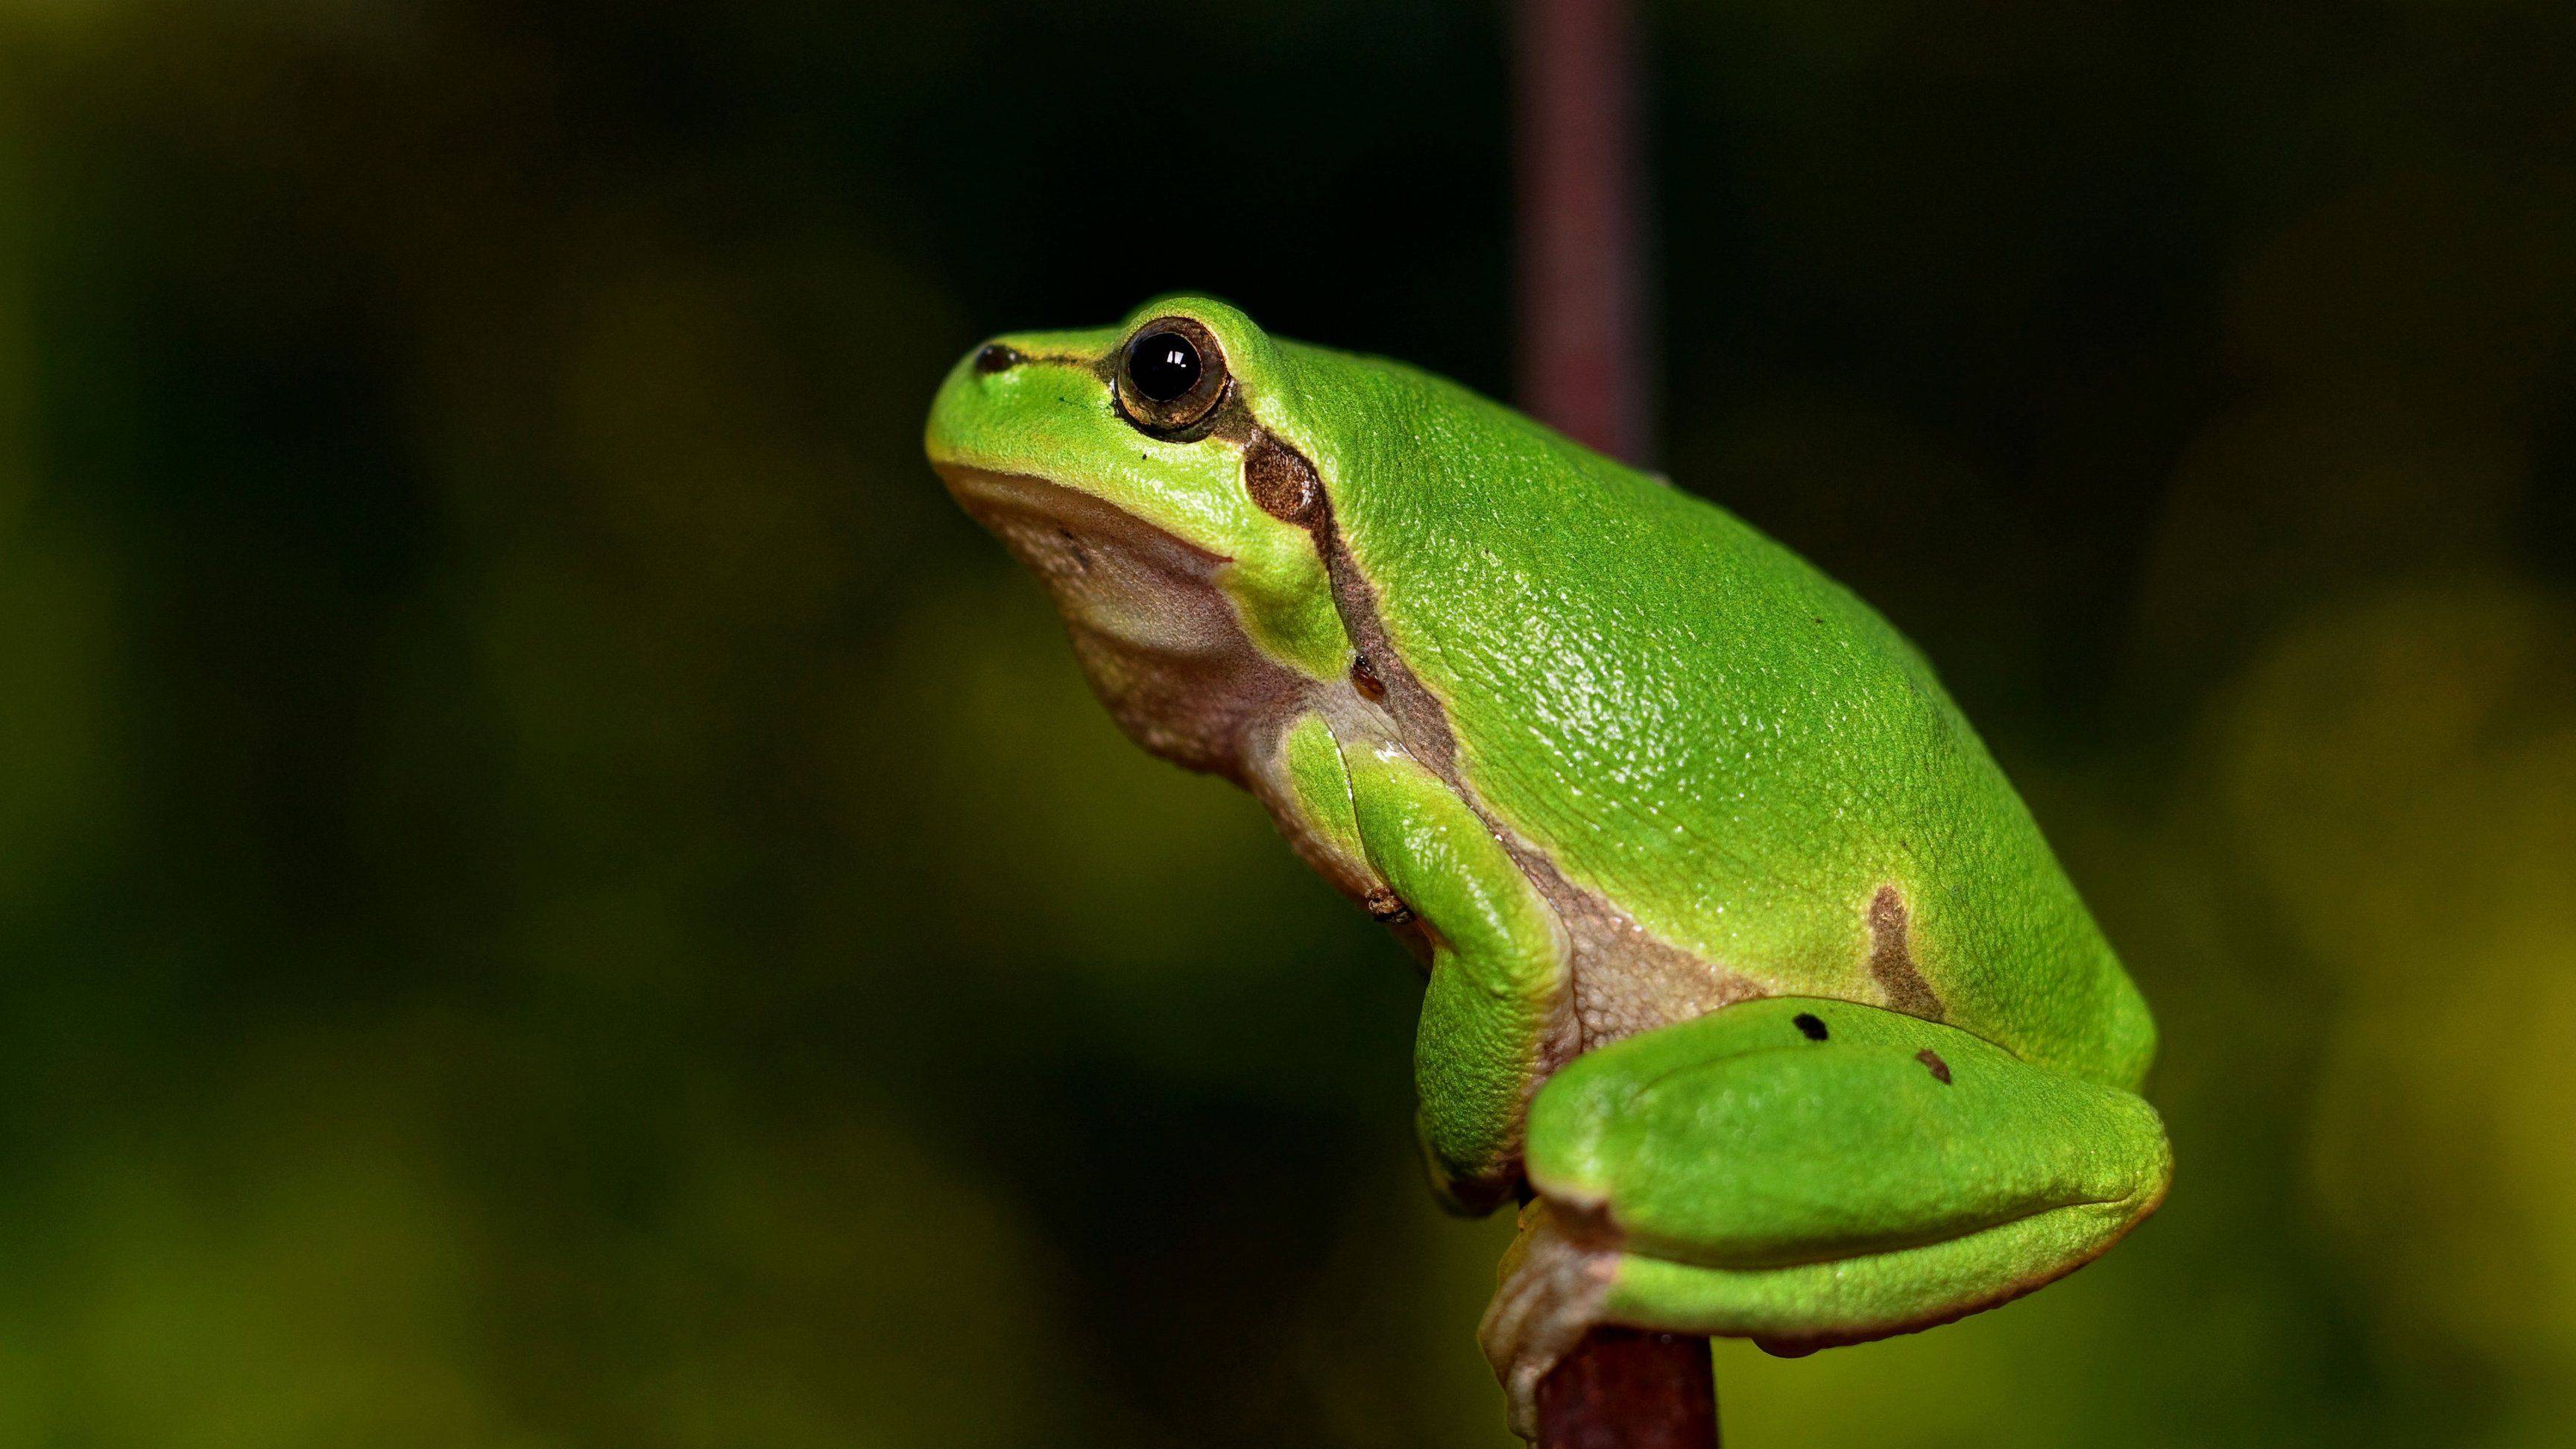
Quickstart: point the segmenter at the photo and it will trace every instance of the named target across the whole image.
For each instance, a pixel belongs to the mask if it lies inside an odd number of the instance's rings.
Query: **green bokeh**
[[[0,1446],[1483,1445],[1509,1443],[1469,1332],[1504,1231],[1439,1218],[1409,1161],[1410,974],[1398,951],[1297,867],[1247,798],[1149,762],[1088,701],[1039,594],[941,495],[916,446],[933,383],[985,331],[1101,322],[1158,289],[1213,288],[1286,334],[1406,356],[1493,390],[1510,376],[1503,28],[1485,5],[448,5],[0,2]],[[2166,1211],[2102,1264],[2024,1303],[1922,1336],[1784,1363],[1722,1345],[1721,1396],[1736,1445],[2563,1444],[2576,1437],[2576,596],[2576,17],[2538,4],[2061,7],[1754,0],[1652,10],[1663,462],[1861,589],[1926,646],[2016,776],[2158,1010],[2179,1178]]]

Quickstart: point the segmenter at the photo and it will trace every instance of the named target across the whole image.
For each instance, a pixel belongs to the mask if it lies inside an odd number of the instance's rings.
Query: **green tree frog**
[[[1174,294],[1105,329],[1004,335],[962,358],[935,397],[925,446],[951,493],[1049,589],[1086,676],[1123,729],[1151,752],[1247,788],[1309,865],[1408,943],[1428,970],[1415,1056],[1420,1144],[1440,1194],[1467,1213],[1521,1201],[1520,1228],[1480,1335],[1525,1437],[1540,1379],[1596,1323],[1749,1338],[1785,1354],[1931,1327],[2035,1289],[2097,1257],[2162,1201],[2172,1164],[2160,1117],[2137,1093],[2156,1046],[2150,1013],[2016,794],[1920,654],[1870,607],[1728,512],[1419,369],[1274,338],[1224,302]]]

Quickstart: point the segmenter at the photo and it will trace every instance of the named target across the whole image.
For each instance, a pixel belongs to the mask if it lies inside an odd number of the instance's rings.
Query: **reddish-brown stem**
[[[1539,1424],[1538,1449],[1716,1449],[1719,1443],[1711,1359],[1707,1339],[1605,1326],[1597,1328],[1541,1382],[1538,1395]]]
[[[1626,461],[1645,463],[1648,364],[1643,316],[1634,60],[1629,8],[1624,0],[1519,0],[1517,78],[1519,387],[1524,407],[1569,436]]]
[[[1571,437],[1634,464],[1646,461],[1649,366],[1644,318],[1634,35],[1628,0],[1517,0],[1518,285],[1520,394],[1524,406]],[[1706,1339],[1598,1327],[1541,1383],[1539,1449],[1715,1449],[1718,1439],[1712,1368]]]

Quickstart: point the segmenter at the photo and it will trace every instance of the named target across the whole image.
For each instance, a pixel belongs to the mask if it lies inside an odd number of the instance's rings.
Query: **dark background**
[[[0,1443],[38,1445],[1503,1445],[1498,1399],[1468,1336],[1507,1230],[1439,1218],[1409,1159],[1411,973],[1400,952],[1296,865],[1249,800],[1136,753],[1087,698],[1040,594],[940,493],[917,443],[941,371],[990,330],[1104,323],[1155,290],[1216,289],[1283,334],[1407,357],[1495,391],[1512,375],[1505,32],[1493,7],[1446,4],[461,5],[14,0],[0,7]],[[1785,1363],[1722,1344],[1720,1389],[1734,1445],[2557,1444],[2576,1434],[2576,600],[2576,18],[2555,3],[2094,4],[1732,0],[1649,12],[1663,464],[1855,585],[1927,648],[2023,788],[2158,1011],[2179,1178],[2167,1210],[2100,1265],[2022,1304],[1923,1336]]]

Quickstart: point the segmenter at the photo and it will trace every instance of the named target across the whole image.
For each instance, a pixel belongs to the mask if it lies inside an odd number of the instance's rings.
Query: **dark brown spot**
[[[994,374],[1016,367],[1027,360],[1024,354],[1004,344],[992,343],[984,346],[976,353],[973,363],[974,370],[980,374]]]
[[[1297,451],[1265,431],[1253,440],[1244,453],[1243,476],[1245,487],[1258,506],[1277,519],[1304,527],[1312,522],[1324,495],[1315,467]]]
[[[1868,907],[1868,925],[1872,943],[1867,966],[1892,1009],[1928,1020],[1944,1020],[1943,1004],[1922,977],[1910,953],[1910,913],[1902,895],[1894,885],[1882,885],[1874,895]]]
[[[1935,1080],[1945,1085],[1951,1084],[1953,1080],[1950,1068],[1939,1054],[1929,1047],[1916,1052],[1916,1059],[1926,1067]]]
[[[1372,702],[1383,702],[1387,693],[1387,687],[1364,655],[1354,655],[1350,668],[1349,676],[1354,687],[1362,696]]]
[[[1793,1023],[1806,1038],[1813,1041],[1823,1041],[1828,1039],[1829,1033],[1827,1026],[1822,1020],[1812,1013],[1800,1013],[1793,1017]]]
[[[1413,912],[1394,892],[1382,886],[1369,888],[1363,898],[1363,905],[1373,919],[1386,925],[1400,925],[1413,920]]]

